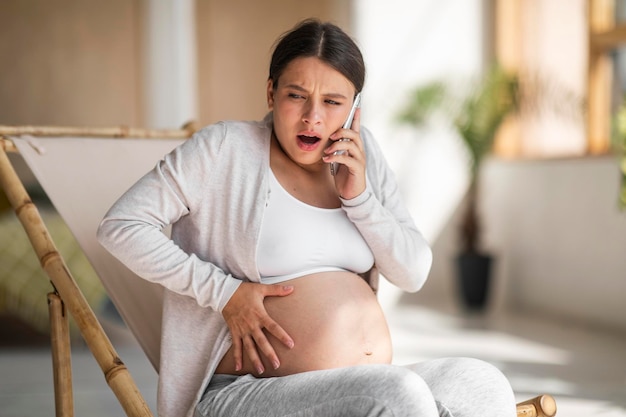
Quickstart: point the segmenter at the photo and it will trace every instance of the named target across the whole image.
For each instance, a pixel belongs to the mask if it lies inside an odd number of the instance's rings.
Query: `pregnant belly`
[[[264,360],[265,371],[262,376],[280,376],[309,371],[372,363],[391,363],[391,344],[389,332],[385,318],[375,295],[367,283],[357,275],[349,272],[327,272],[309,275],[284,282],[283,285],[294,285],[293,293],[285,297],[266,297],[265,304],[268,314],[285,329],[295,342],[293,349],[287,348],[270,335],[269,340],[278,355],[281,365],[278,369],[274,370],[267,360]],[[219,364],[216,373],[229,374],[257,374],[244,353],[244,368],[237,373],[234,368],[233,348],[231,347]]]

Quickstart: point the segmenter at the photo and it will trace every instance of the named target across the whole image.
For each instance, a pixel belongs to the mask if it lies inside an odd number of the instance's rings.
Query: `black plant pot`
[[[481,311],[485,309],[488,299],[489,292],[492,257],[488,255],[476,253],[462,253],[457,258],[458,277],[459,281],[460,296],[464,306],[468,309],[476,311]]]

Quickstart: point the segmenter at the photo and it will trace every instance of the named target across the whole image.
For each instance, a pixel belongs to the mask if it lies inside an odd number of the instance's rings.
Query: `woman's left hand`
[[[338,168],[335,174],[335,186],[340,196],[344,199],[351,199],[356,197],[362,193],[366,187],[366,179],[365,175],[366,163],[366,158],[363,143],[360,134],[360,118],[361,110],[357,109],[350,129],[341,128],[335,132],[329,138],[335,142],[325,150],[326,156],[323,157],[324,162],[329,163],[335,162],[338,163]],[[346,151],[342,154],[334,154],[338,151]]]

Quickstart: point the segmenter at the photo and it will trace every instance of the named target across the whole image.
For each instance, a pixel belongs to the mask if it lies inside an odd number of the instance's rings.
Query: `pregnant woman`
[[[338,26],[307,19],[279,39],[272,56],[267,87],[268,115],[260,122],[222,122],[206,127],[169,154],[119,199],[106,215],[98,231],[99,242],[140,276],[165,287],[158,401],[160,416],[482,416],[515,417],[514,397],[510,386],[498,369],[478,360],[458,358],[440,359],[407,366],[392,365],[391,342],[387,324],[375,294],[379,273],[405,291],[418,291],[426,280],[432,260],[431,251],[402,203],[393,175],[371,133],[361,125],[358,109],[351,125],[342,127],[365,80],[365,66],[357,45]],[[171,238],[161,231],[171,224]],[[339,164],[331,174],[330,163]]]

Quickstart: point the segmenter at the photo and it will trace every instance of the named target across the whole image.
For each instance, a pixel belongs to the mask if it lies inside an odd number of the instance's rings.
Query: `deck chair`
[[[52,292],[48,295],[56,413],[57,417],[73,417],[73,402],[68,312],[72,316],[83,338],[103,372],[106,380],[128,416],[153,416],[127,369],[115,350],[58,251],[43,221],[8,157],[7,152],[19,152],[72,232],[120,314],[157,372],[159,367],[162,291],[160,287],[139,278],[122,265],[99,245],[95,238],[95,231],[106,211],[121,194],[154,165],[164,155],[191,135],[196,130],[192,124],[177,130],[155,130],[120,128],[88,129],[53,127],[25,127],[0,126],[0,184],[24,229],[36,254],[52,285]],[[517,417],[553,417],[556,413],[556,403],[550,395],[541,395],[517,405]]]

